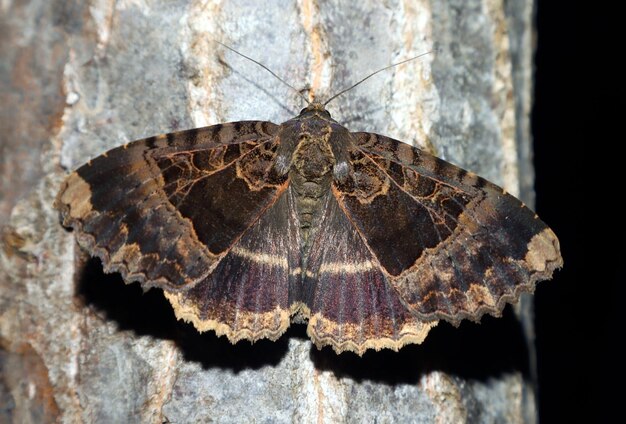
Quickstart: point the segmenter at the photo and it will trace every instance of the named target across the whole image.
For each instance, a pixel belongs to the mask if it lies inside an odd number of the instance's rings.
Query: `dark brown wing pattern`
[[[403,305],[397,293],[353,224],[341,209],[335,196],[329,193],[326,197],[319,223],[319,229],[312,244],[306,272],[303,279],[305,314],[309,319],[307,332],[317,346],[330,345],[337,352],[348,350],[361,354],[367,349],[389,348],[395,350],[408,343],[421,343],[435,323],[423,323]]]
[[[507,302],[516,302],[521,292],[533,292],[536,281],[547,279],[562,265],[557,236],[519,201],[488,181],[394,139],[367,133],[350,133],[331,119],[321,104],[312,104],[297,117],[281,125],[256,121],[235,122],[140,140],[107,152],[72,173],[63,184],[54,204],[62,213],[64,225],[74,227],[80,245],[101,258],[106,272],[120,271],[126,282],[139,281],[144,288],[162,287],[178,318],[191,322],[200,331],[213,330],[235,342],[241,339],[278,338],[293,321],[308,320],[307,332],[317,346],[331,345],[336,352],[388,348],[397,350],[407,343],[421,343],[439,318],[458,324],[463,318],[478,320],[484,313],[499,314]]]
[[[289,321],[287,299],[279,298],[280,290],[287,292],[287,274],[285,268],[271,261],[289,251],[286,244],[293,243],[293,231],[272,239],[266,233],[278,232],[275,227],[288,223],[286,204],[278,201],[288,184],[286,175],[275,175],[273,165],[278,141],[274,138],[278,126],[268,122],[249,121],[219,125],[140,140],[112,150],[81,167],[66,179],[56,200],[56,206],[61,212],[64,224],[75,229],[79,243],[92,254],[101,257],[106,272],[120,271],[126,282],[139,281],[145,289],[155,285],[164,289],[179,317],[192,321],[201,330],[213,329],[234,339],[242,338],[276,337],[287,328]],[[260,275],[272,286],[269,291],[241,294],[258,288],[249,283]],[[249,263],[250,252],[255,249],[264,252],[269,259],[263,263]],[[193,305],[178,293],[204,294],[208,298]],[[246,316],[245,307],[256,301],[255,308],[263,314],[262,318]],[[215,268],[233,270],[227,278],[216,278]],[[264,235],[263,239],[250,240],[249,234]],[[259,217],[275,203],[274,212]],[[245,311],[237,316],[239,308]]]
[[[341,183],[335,182],[337,199],[380,265],[386,279],[412,314],[424,321],[443,319],[457,324],[463,319],[477,320],[485,313],[499,315],[505,304],[517,300],[521,292],[533,292],[536,281],[550,278],[554,270],[562,265],[558,240],[552,231],[524,204],[495,185],[475,175],[404,143],[379,135],[367,133],[353,133],[359,148],[352,153],[351,162],[356,165],[350,178]]]

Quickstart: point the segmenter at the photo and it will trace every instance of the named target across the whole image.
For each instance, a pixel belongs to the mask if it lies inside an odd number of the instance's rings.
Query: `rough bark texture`
[[[250,1],[132,0],[71,1],[9,0],[0,3],[0,178],[0,223],[3,227],[0,262],[0,422],[375,422],[535,422],[531,304],[526,298],[516,314],[508,308],[502,319],[484,318],[481,325],[466,322],[457,329],[441,323],[420,346],[408,346],[400,352],[369,352],[362,357],[313,348],[301,325],[295,325],[277,342],[240,343],[234,346],[212,334],[199,335],[191,326],[176,321],[169,305],[158,290],[143,294],[137,285],[125,286],[118,275],[104,275],[100,264],[85,257],[76,246],[72,234],[63,229],[51,204],[65,173],[90,158],[127,141],[164,132],[234,120],[255,119],[283,122],[303,106],[294,93],[256,66],[219,48],[212,40],[220,40],[257,59],[298,87],[307,87],[320,98],[328,97],[371,71],[414,54],[436,49],[433,54],[383,73],[331,103],[332,116],[354,130],[377,132],[427,148],[444,158],[493,180],[528,203],[532,201],[532,174],[528,114],[530,109],[532,0],[476,0],[359,2],[284,1],[258,7]]]

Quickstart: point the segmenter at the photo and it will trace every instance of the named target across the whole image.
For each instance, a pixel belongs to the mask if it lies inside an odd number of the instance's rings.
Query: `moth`
[[[494,184],[415,147],[389,137],[365,132],[352,132],[333,119],[322,103],[313,101],[299,115],[279,125],[263,121],[240,121],[167,134],[135,141],[106,152],[71,173],[63,183],[55,202],[65,226],[74,228],[79,245],[102,260],[105,272],[120,272],[127,283],[139,282],[144,289],[161,288],[178,318],[192,323],[199,332],[212,330],[232,341],[279,338],[293,322],[307,322],[307,333],[318,348],[329,344],[336,352],[351,351],[361,355],[368,349],[399,349],[408,343],[421,343],[439,319],[458,325],[463,318],[478,321],[483,314],[500,315],[506,303],[516,302],[522,292],[532,292],[537,281],[549,279],[562,262],[557,236],[529,208]]]

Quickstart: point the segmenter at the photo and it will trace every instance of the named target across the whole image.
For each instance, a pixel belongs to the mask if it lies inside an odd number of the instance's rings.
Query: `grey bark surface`
[[[535,422],[536,408],[532,381],[534,358],[531,302],[526,298],[515,311],[509,307],[502,318],[483,317],[481,324],[463,323],[458,329],[441,322],[421,345],[404,347],[400,352],[368,352],[361,358],[351,353],[337,355],[330,349],[317,350],[307,339],[303,325],[294,325],[279,341],[231,344],[213,334],[198,334],[190,325],[176,321],[170,306],[157,289],[143,294],[137,284],[126,286],[118,275],[107,275],[76,246],[72,234],[61,227],[51,204],[65,174],[85,161],[125,142],[161,133],[230,121],[256,119],[283,123],[303,107],[297,95],[258,67],[220,48],[213,40],[222,41],[262,62],[291,83],[323,99],[387,64],[433,49],[433,54],[380,74],[329,104],[329,111],[350,129],[384,134],[430,150],[445,159],[488,178],[530,203],[533,199],[530,140],[532,0],[362,1],[280,1],[261,6],[249,1],[131,0],[78,1],[8,0],[0,3],[0,156],[0,223],[3,227],[0,260],[0,422],[325,422]]]

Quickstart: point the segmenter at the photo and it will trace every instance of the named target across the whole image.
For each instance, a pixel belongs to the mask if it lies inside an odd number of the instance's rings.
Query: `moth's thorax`
[[[297,144],[292,157],[292,165],[291,170],[301,175],[308,181],[316,181],[321,179],[330,172],[335,163],[335,159],[329,142],[330,134],[330,128],[327,126],[326,131],[312,132],[303,132],[299,135]]]

